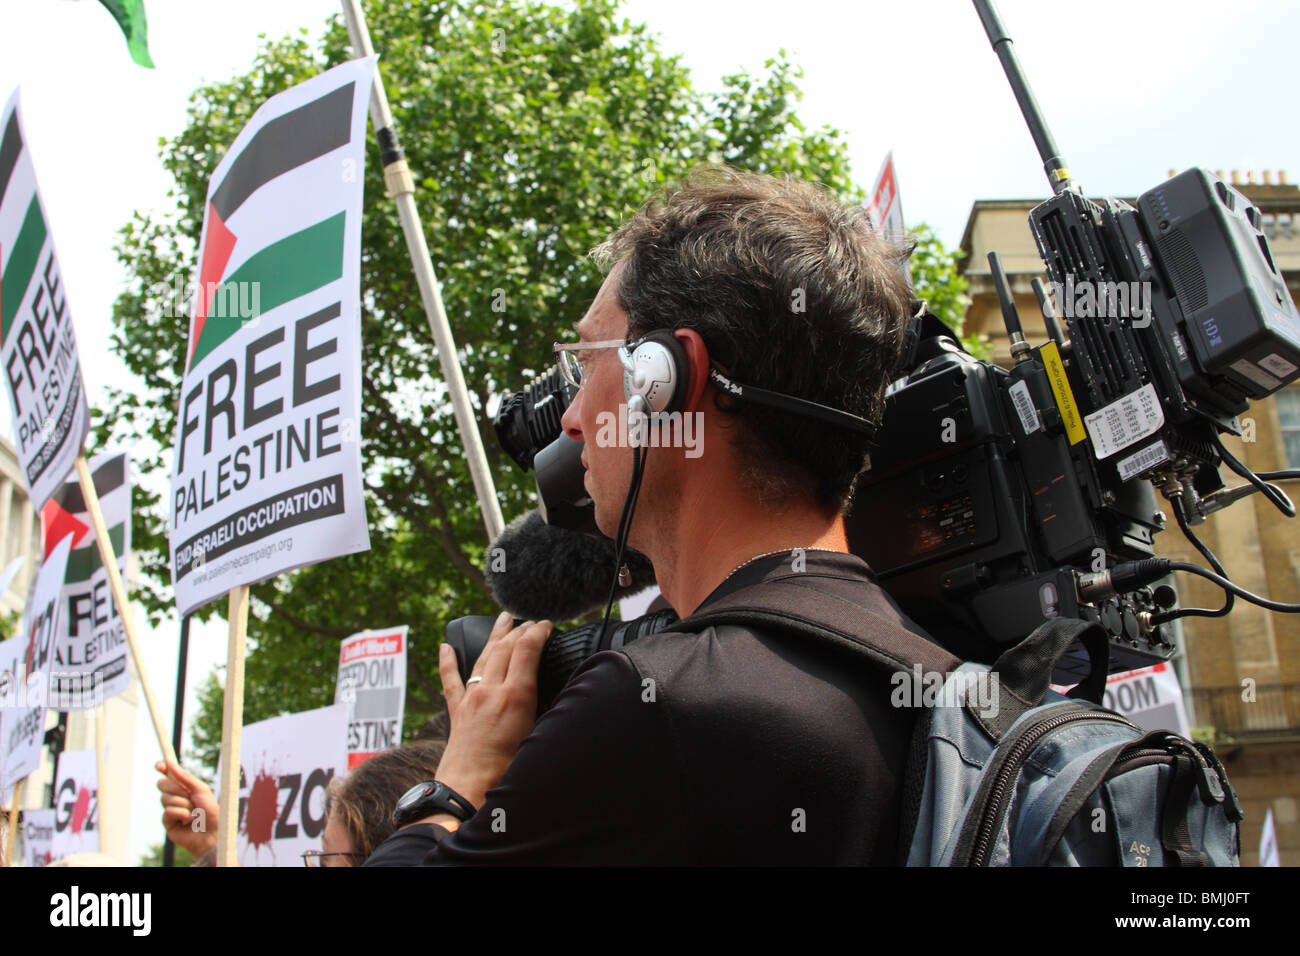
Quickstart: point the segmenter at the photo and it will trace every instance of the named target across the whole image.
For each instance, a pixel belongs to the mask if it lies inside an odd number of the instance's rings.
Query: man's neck
[[[797,548],[849,551],[842,516],[831,516],[806,506],[791,506],[779,511],[747,500],[732,499],[722,506],[715,495],[699,495],[696,500],[682,501],[672,525],[661,529],[649,547],[661,592],[681,617],[689,615],[737,568],[758,555]]]

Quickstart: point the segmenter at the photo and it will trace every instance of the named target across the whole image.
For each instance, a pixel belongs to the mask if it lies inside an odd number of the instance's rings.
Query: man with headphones
[[[865,213],[808,184],[723,169],[701,172],[663,200],[650,202],[594,253],[609,275],[577,328],[579,343],[556,347],[561,370],[580,389],[562,420],[567,435],[584,443],[582,462],[601,531],[652,559],[663,595],[685,620],[671,630],[589,658],[535,725],[537,663],[551,624],[530,622],[513,629],[503,614],[465,687],[451,658],[440,662],[452,730],[435,786],[403,803],[401,830],[370,859],[370,866],[424,863],[599,864],[892,864],[898,859],[902,778],[916,712],[891,706],[891,678],[774,626],[692,625],[690,616],[794,593],[854,612],[855,627],[869,642],[944,672],[956,662],[921,633],[874,583],[866,565],[848,551],[842,514],[867,455],[910,314],[905,264],[908,253],[875,235]],[[687,414],[702,428],[691,456],[676,433]],[[611,415],[632,417],[659,433],[603,428]],[[641,448],[608,440],[615,433],[642,435]]]

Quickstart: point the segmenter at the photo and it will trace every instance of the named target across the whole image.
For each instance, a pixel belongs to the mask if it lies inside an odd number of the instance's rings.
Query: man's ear
[[[688,393],[682,407],[683,411],[694,411],[699,409],[703,394],[708,385],[708,376],[710,361],[707,349],[700,335],[694,329],[684,328],[674,331],[674,336],[682,346],[690,367],[690,384]]]

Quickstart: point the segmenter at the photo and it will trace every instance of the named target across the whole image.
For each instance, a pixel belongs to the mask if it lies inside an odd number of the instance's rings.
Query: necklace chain
[[[785,552],[800,551],[831,551],[834,549],[798,546],[775,549],[775,550],[753,556],[732,570],[727,576],[728,579],[738,571],[757,560]]]

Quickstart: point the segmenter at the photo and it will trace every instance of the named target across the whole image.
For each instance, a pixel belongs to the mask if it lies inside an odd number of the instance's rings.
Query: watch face
[[[411,787],[397,802],[395,813],[399,813],[416,805],[424,796],[433,792],[437,787],[436,782],[424,782]]]

